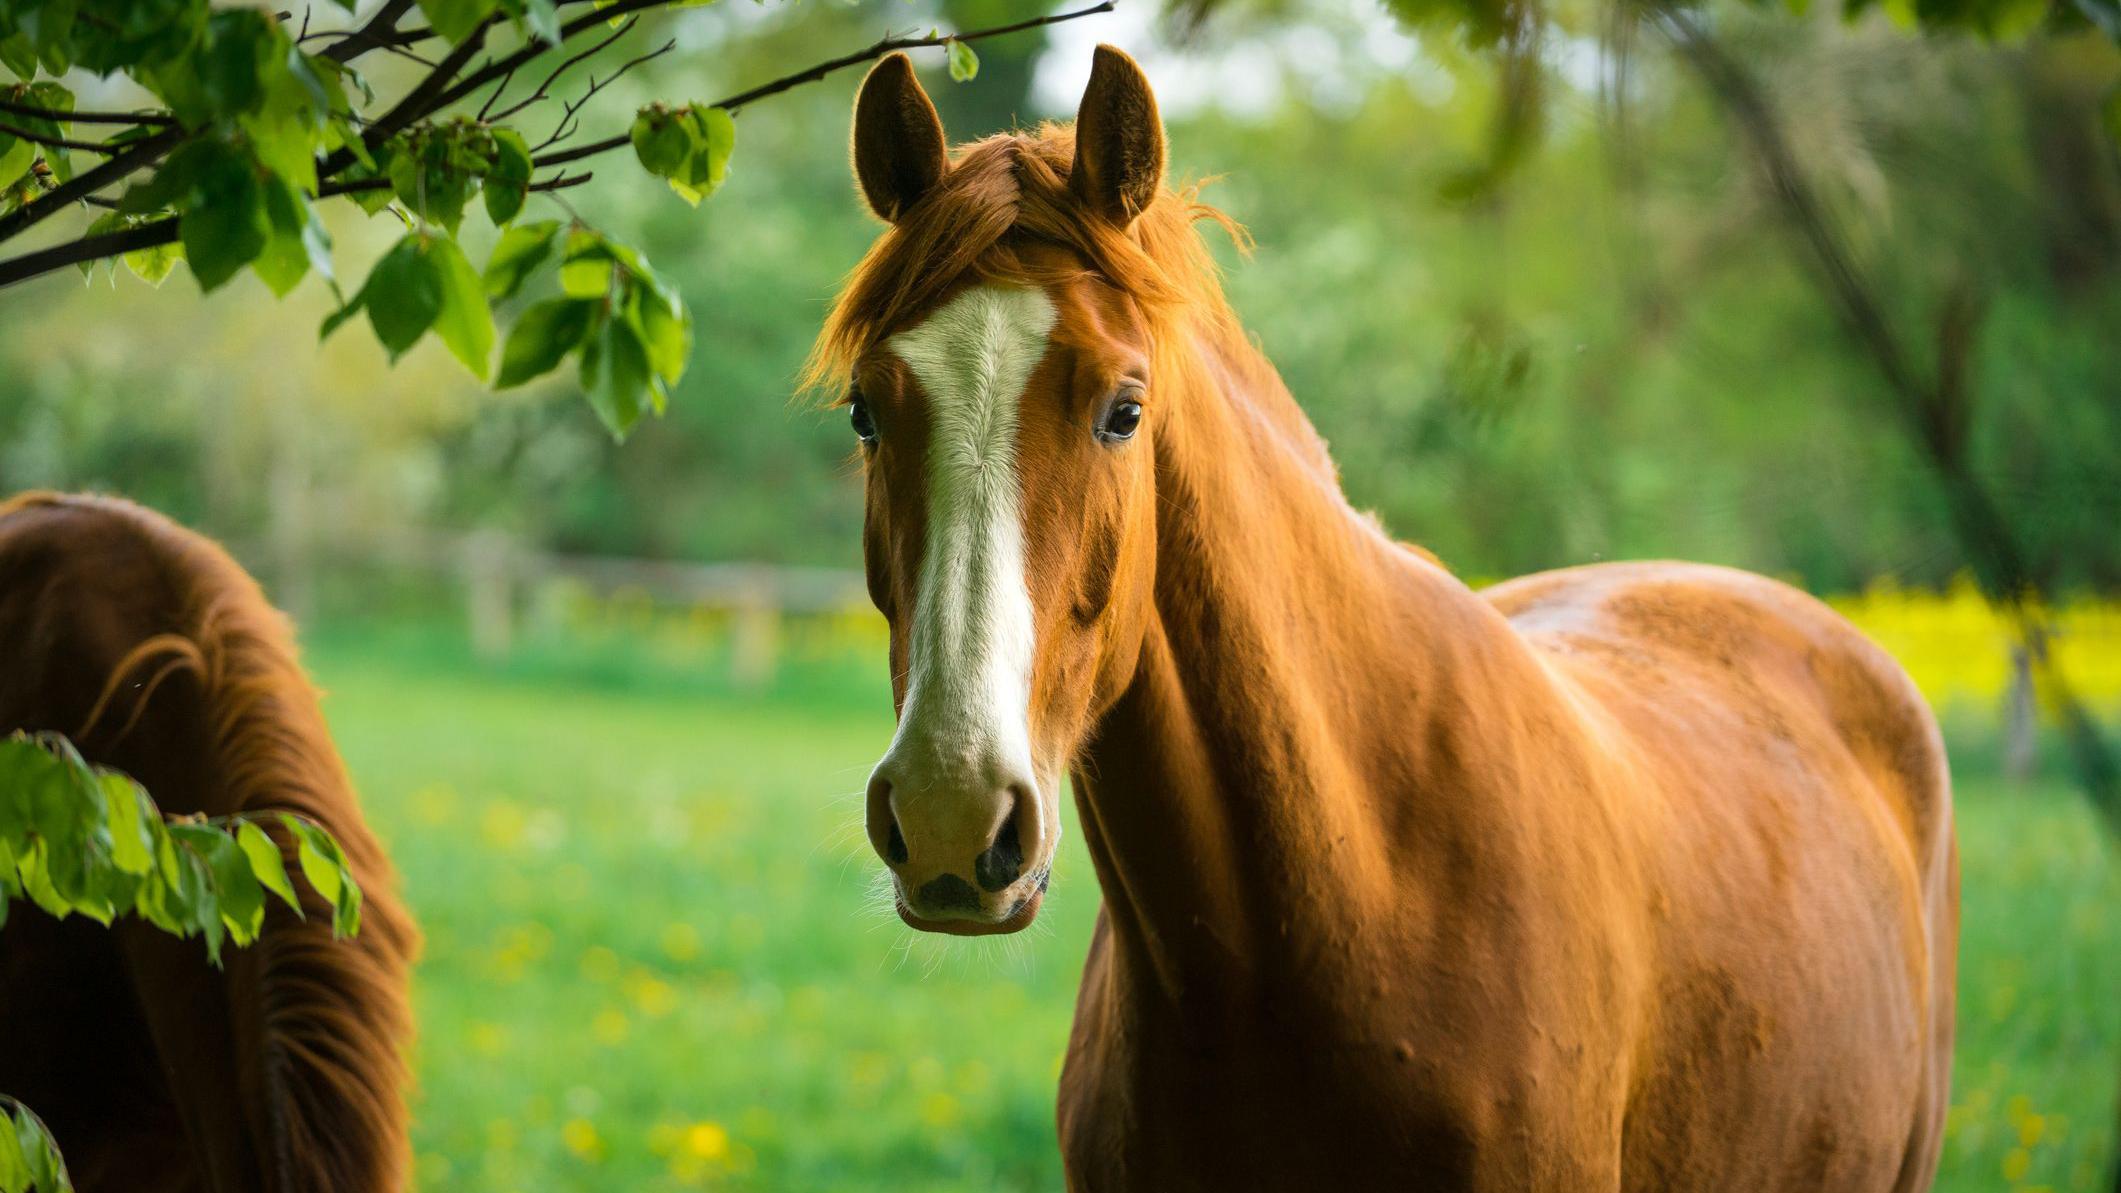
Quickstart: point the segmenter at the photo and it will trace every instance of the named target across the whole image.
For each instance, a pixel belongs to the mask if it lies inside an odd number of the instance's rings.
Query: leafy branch
[[[58,919],[80,914],[108,926],[119,914],[135,915],[178,937],[203,936],[210,959],[219,966],[224,941],[247,947],[263,929],[267,892],[279,898],[298,916],[307,915],[288,876],[281,848],[262,826],[275,822],[295,844],[298,865],[310,885],[332,909],[334,935],[349,936],[359,931],[362,894],[337,841],[317,825],[293,814],[165,817],[141,785],[119,772],[87,763],[66,739],[57,735],[16,733],[0,741],[0,927],[12,902],[24,898]]]
[[[669,41],[592,76],[534,148],[511,121],[549,98],[568,72],[632,35],[644,14],[682,0],[390,0],[355,28],[289,32],[275,13],[196,0],[142,0],[124,22],[57,19],[75,0],[22,0],[0,7],[0,61],[23,81],[0,92],[0,246],[56,214],[85,204],[108,212],[70,239],[0,260],[0,288],[74,265],[92,276],[97,262],[119,262],[157,284],[181,262],[205,291],[248,269],[283,296],[314,271],[342,298],[325,332],[363,310],[394,359],[431,329],[482,380],[492,371],[493,304],[516,292],[490,293],[456,244],[464,214],[477,198],[506,244],[528,196],[577,186],[590,176],[567,165],[631,144],[641,166],[695,206],[722,184],[735,144],[734,114],[749,104],[899,50],[945,47],[952,78],[970,80],[979,65],[970,43],[1112,11],[1117,0],[968,32],[895,35],[713,102],[649,104],[622,131],[570,147],[587,104],[620,77],[675,48]],[[502,364],[503,385],[522,381],[521,361],[578,357],[583,387],[613,434],[623,436],[643,411],[662,411],[691,336],[690,314],[637,251],[575,219],[564,242],[562,271],[588,253],[605,262],[603,291],[591,296],[585,268],[562,290],[565,301],[595,301],[589,319],[546,320],[511,332],[573,335]],[[391,207],[410,227],[351,299],[338,290],[330,241],[314,204],[341,196],[373,215]],[[131,78],[163,103],[158,111],[75,114],[72,95],[53,78],[74,67]],[[375,94],[354,64],[371,52],[414,56],[426,69],[374,117]],[[559,59],[526,96],[507,99],[518,74],[550,54]],[[100,143],[70,135],[74,123],[125,126]],[[434,60],[409,49],[432,39],[450,47]],[[79,151],[107,159],[76,172],[70,155]],[[474,114],[456,114],[457,105],[484,94]],[[416,6],[428,23],[404,26]]]
[[[11,1096],[0,1094],[0,1193],[74,1193],[70,1175],[48,1128],[30,1108]]]

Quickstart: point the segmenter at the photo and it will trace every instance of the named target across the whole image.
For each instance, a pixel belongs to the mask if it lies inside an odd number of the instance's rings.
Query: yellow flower
[[[665,955],[675,962],[689,961],[698,955],[700,947],[699,933],[690,923],[673,922],[665,926],[661,934],[661,946]]]
[[[938,1091],[929,1094],[921,1101],[920,1112],[921,1117],[929,1126],[941,1129],[953,1125],[960,1117],[960,1107],[957,1099],[948,1093]]]
[[[606,1008],[593,1019],[591,1029],[593,1038],[599,1043],[609,1046],[623,1042],[629,1033],[629,1022],[622,1012],[614,1008]]]
[[[604,982],[613,980],[618,976],[621,968],[620,961],[616,953],[608,947],[598,945],[585,950],[582,955],[580,965],[583,976],[592,981]]]
[[[730,1148],[730,1140],[727,1130],[718,1123],[711,1121],[701,1121],[691,1125],[684,1133],[684,1147],[687,1153],[701,1161],[716,1162],[727,1158]]]
[[[593,1162],[601,1160],[606,1153],[606,1146],[593,1123],[584,1118],[573,1118],[563,1125],[561,1132],[562,1141],[568,1149],[578,1157]]]

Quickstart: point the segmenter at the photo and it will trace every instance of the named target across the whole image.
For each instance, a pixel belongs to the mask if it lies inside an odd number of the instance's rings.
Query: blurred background
[[[729,183],[696,211],[625,167],[561,196],[575,213],[640,243],[694,310],[698,347],[669,412],[615,446],[566,381],[487,393],[431,340],[393,367],[365,333],[315,343],[330,297],[313,281],[281,303],[248,276],[217,293],[55,277],[0,294],[0,487],[117,491],[227,541],[298,620],[337,735],[429,938],[419,982],[418,1172],[424,1189],[1057,1189],[1052,1097],[1097,889],[1073,833],[1045,914],[1028,937],[963,943],[912,936],[873,892],[858,791],[891,731],[882,624],[861,595],[853,436],[791,382],[837,284],[878,230],[854,197],[845,150],[854,71],[745,110]],[[1351,498],[1476,582],[1601,558],[1688,557],[1766,571],[1828,597],[1904,660],[1946,722],[1957,776],[1965,890],[1961,1031],[1942,1190],[2106,1190],[2121,1067],[2121,866],[2043,728],[2009,633],[1978,598],[1933,475],[1891,410],[1874,362],[1848,337],[1726,113],[1662,42],[1586,7],[1503,56],[1404,25],[1368,0],[1236,4],[1193,29],[1142,0],[1115,13],[981,45],[978,79],[953,85],[936,50],[918,62],[955,138],[1071,115],[1097,40],[1134,52],[1159,87],[1175,168],[1252,232],[1249,257],[1218,240],[1233,303],[1334,448]],[[1909,31],[1900,5],[1858,19],[1711,3],[1698,16],[1771,97],[1789,143],[1895,320],[1965,349],[1969,453],[2056,599],[2057,655],[2110,730],[2121,717],[2121,236],[2121,52],[2099,35],[2020,32],[1999,42]],[[1030,14],[1009,0],[715,4],[649,20],[610,60],[676,37],[679,47],[604,91],[588,123],[618,126],[644,101],[721,96],[896,30],[977,27]],[[358,278],[400,229],[345,209],[333,224],[342,277]]]

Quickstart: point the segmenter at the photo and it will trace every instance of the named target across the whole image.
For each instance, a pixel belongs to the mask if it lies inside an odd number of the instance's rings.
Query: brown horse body
[[[1053,851],[1057,774],[1068,772],[1104,897],[1060,1086],[1059,1125],[1071,1186],[1081,1189],[1366,1189],[1903,1193],[1928,1188],[1941,1140],[1952,1033],[1957,896],[1948,775],[1934,719],[1895,663],[1816,600],[1755,575],[1689,564],[1615,564],[1530,576],[1478,594],[1347,506],[1322,441],[1226,309],[1190,222],[1208,212],[1162,187],[1162,133],[1145,79],[1122,54],[1102,49],[1075,128],[993,138],[944,157],[940,125],[902,58],[878,66],[857,105],[854,162],[869,205],[893,225],[857,272],[826,330],[814,375],[847,385],[866,465],[870,588],[890,621],[901,731],[870,785],[870,829],[912,925],[952,932],[1014,931],[1036,915]]]
[[[82,920],[56,921],[24,903],[12,908],[0,942],[0,1088],[37,1110],[52,1128],[82,1193],[379,1193],[402,1188],[408,1163],[401,1052],[411,1034],[406,981],[418,934],[395,897],[390,869],[360,814],[285,625],[246,574],[216,546],[139,507],[115,500],[30,494],[0,504],[0,729],[52,730],[72,735],[86,757],[137,777],[168,814],[298,811],[337,836],[366,895],[361,934],[334,942],[328,912],[314,897],[306,921],[275,905],[258,944],[225,952],[226,970],[213,969],[199,940],[180,940],[126,917],[108,929]]]

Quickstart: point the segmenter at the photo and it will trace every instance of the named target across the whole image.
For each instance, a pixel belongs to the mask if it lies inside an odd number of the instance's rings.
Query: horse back
[[[41,1111],[84,1190],[313,1190],[350,1193],[400,1188],[406,1163],[401,1049],[410,1031],[404,988],[417,934],[393,894],[394,879],[354,800],[285,626],[252,581],[220,548],[149,511],[119,500],[31,493],[0,504],[0,729],[67,733],[89,760],[134,775],[168,814],[296,811],[337,835],[367,896],[361,935],[334,942],[321,902],[304,921],[275,905],[259,944],[225,952],[225,970],[212,967],[201,942],[172,938],[126,917],[109,929],[77,920],[59,922],[26,905],[14,908],[0,940],[1,1088]]]
[[[1622,789],[1650,898],[1640,936],[1656,986],[1638,1013],[1635,1072],[1626,1113],[1627,1188],[1750,1187],[1905,1190],[1927,1188],[1940,1144],[1954,1017],[1957,875],[1947,763],[1934,717],[1901,667],[1846,620],[1803,592],[1756,575],[1701,564],[1606,564],[1528,576],[1486,594],[1537,652],[1610,762],[1603,781]],[[1759,1163],[1747,1174],[1705,1171],[1744,1153],[1731,1142],[1751,1137]]]

